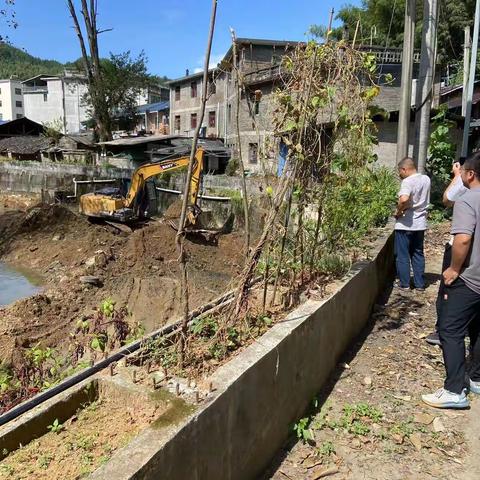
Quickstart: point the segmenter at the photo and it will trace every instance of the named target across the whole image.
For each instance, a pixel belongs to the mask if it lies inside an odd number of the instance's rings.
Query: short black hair
[[[480,179],[480,152],[476,152],[466,159],[463,165],[466,171],[467,170],[471,170],[475,172],[475,175],[479,181]]]
[[[398,168],[405,168],[414,169],[416,168],[414,160],[410,157],[406,156],[408,157],[403,158],[399,163],[398,161]]]

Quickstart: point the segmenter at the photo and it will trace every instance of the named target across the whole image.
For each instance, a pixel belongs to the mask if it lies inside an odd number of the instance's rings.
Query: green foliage
[[[239,161],[237,157],[232,156],[228,162],[226,167],[225,174],[229,176],[235,176],[237,173],[239,166]]]
[[[293,429],[298,439],[302,440],[305,443],[311,443],[314,439],[314,435],[313,431],[310,427],[311,417],[304,417],[297,422],[293,425]]]
[[[344,275],[349,269],[351,265],[350,261],[344,256],[337,253],[327,253],[320,256],[319,260],[316,263],[316,270],[320,273],[331,275],[335,277],[340,277]]]
[[[335,447],[333,443],[330,441],[324,441],[320,446],[318,449],[319,456],[320,455],[324,457],[328,457],[331,455],[336,453]]]
[[[372,169],[365,167],[358,170],[351,170],[347,172],[331,175],[326,184],[327,192],[325,196],[324,217],[322,224],[322,230],[325,236],[328,251],[335,251],[342,246],[350,247],[358,244],[372,228],[384,224],[391,214],[395,203],[398,181],[393,173],[385,168],[376,168]]]
[[[53,423],[47,427],[50,432],[59,434],[64,428],[64,425],[60,423],[58,419],[55,419]]]
[[[452,142],[451,135],[451,130],[456,124],[446,118],[447,112],[446,106],[442,106],[437,114],[432,118],[433,126],[429,144],[429,157],[427,163],[427,168],[430,174],[444,183],[449,182],[451,170],[456,157],[456,145]]]
[[[0,43],[0,78],[4,78],[17,77],[21,80],[25,80],[41,74],[53,75],[57,75],[63,72],[64,66],[59,62],[52,60],[44,60],[32,56],[18,48],[5,43]]]
[[[63,135],[64,124],[61,118],[60,118],[47,122],[43,122],[44,131],[43,136],[47,138],[52,139],[56,145]]]
[[[447,217],[449,213],[445,208],[442,201],[444,191],[450,179],[451,170],[456,157],[456,145],[452,142],[451,129],[455,126],[454,122],[447,119],[447,111],[446,107],[441,107],[438,113],[433,118],[432,132],[430,136],[429,151],[426,168],[432,179],[431,192],[431,203],[433,208],[429,216],[430,221],[441,221]]]
[[[345,28],[347,28],[351,40],[355,31],[357,22],[360,18],[360,27],[357,39],[357,44],[373,45],[399,47],[403,46],[403,34],[405,2],[396,2],[394,10],[392,0],[362,0],[360,7],[349,4],[342,6],[335,17],[342,23],[338,28],[334,28],[330,37],[340,40],[344,37]],[[474,14],[475,0],[443,0],[440,7],[440,17],[438,35],[439,58],[445,62],[456,62],[462,55],[462,47],[464,40],[464,34],[463,30],[465,26],[471,24]],[[417,0],[416,11],[416,47],[420,48],[423,14],[423,0]],[[309,29],[310,34],[317,38],[325,38],[326,27],[321,25],[314,25]]]

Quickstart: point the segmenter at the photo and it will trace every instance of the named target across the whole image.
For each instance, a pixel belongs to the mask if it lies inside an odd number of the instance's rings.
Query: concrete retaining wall
[[[341,282],[335,294],[324,301],[309,301],[294,311],[248,348],[219,369],[212,377],[215,390],[195,413],[185,421],[166,430],[147,429],[128,446],[116,454],[111,461],[92,475],[90,479],[143,480],[254,480],[261,474],[288,437],[290,424],[302,416],[313,397],[322,387],[343,353],[365,326],[375,301],[392,269],[393,263],[393,241],[391,236],[378,243],[372,261],[355,265],[347,278]]]
[[[73,191],[73,179],[81,180],[102,179],[112,179],[130,178],[132,170],[126,169],[107,168],[98,166],[86,165],[78,165],[51,163],[44,163],[29,161],[6,162],[2,161],[0,164],[0,192],[5,193],[13,193],[18,194],[22,193],[43,195],[43,200],[52,200],[54,191],[62,189],[68,189]],[[90,185],[85,191],[91,191]]]

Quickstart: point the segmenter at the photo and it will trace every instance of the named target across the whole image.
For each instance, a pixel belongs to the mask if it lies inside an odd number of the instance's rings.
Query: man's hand
[[[445,285],[449,286],[458,278],[460,273],[452,268],[453,267],[448,267],[443,273],[443,277]]]
[[[452,172],[454,176],[454,177],[458,177],[461,173],[460,168],[461,166],[459,162],[455,162],[452,167]]]

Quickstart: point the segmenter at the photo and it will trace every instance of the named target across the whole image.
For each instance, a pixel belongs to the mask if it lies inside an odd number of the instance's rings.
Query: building
[[[22,87],[22,83],[20,80],[10,79],[0,80],[0,121],[7,121],[19,119],[25,116],[24,109],[24,104]]]
[[[87,92],[86,78],[80,73],[66,71],[62,76],[39,75],[23,82],[24,108],[25,116],[39,123],[58,123],[64,134],[72,134],[81,132],[85,130],[83,124],[88,118],[87,106],[83,98]]]
[[[169,82],[170,88],[170,130],[173,134],[191,136],[197,127],[199,118],[201,99],[201,95],[203,87],[203,72],[191,74],[187,71],[187,75],[181,78]],[[202,136],[209,137],[225,137],[225,98],[226,94],[225,90],[228,79],[228,75],[221,73],[219,69],[213,69],[209,71],[208,96],[203,124]]]
[[[261,166],[259,159],[259,142],[263,143],[273,136],[272,126],[273,92],[278,84],[282,57],[296,46],[299,42],[240,38],[237,41],[239,69],[244,79],[247,93],[241,95],[238,115],[241,141],[239,146],[237,141],[236,122],[237,91],[232,70],[232,48],[229,49],[219,67],[209,71],[208,98],[201,133],[206,137],[215,137],[222,138],[227,146],[231,148],[234,156],[239,156],[240,145],[242,159],[246,169],[252,172],[274,171],[276,167],[276,160],[273,150]],[[170,132],[191,137],[198,123],[203,83],[203,71],[170,81]]]
[[[151,86],[141,92],[138,96],[137,105],[140,106],[149,104],[153,104],[167,101],[168,103],[170,96],[170,88],[159,85],[157,86]]]
[[[160,102],[142,105],[137,108],[137,131],[142,131],[157,135],[169,135],[169,101],[162,101]]]

